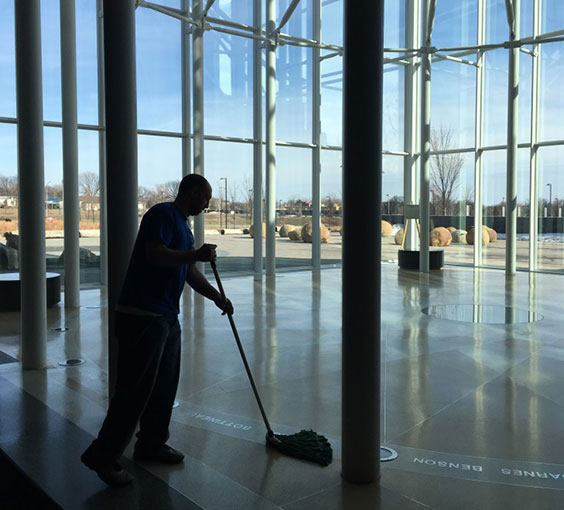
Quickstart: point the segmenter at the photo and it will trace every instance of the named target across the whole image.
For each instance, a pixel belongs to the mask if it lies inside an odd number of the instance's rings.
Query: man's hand
[[[230,300],[226,298],[224,300],[220,294],[218,294],[214,300],[214,302],[219,309],[223,311],[222,315],[229,314],[227,315],[231,315],[234,313],[233,306]]]
[[[196,260],[203,262],[208,262],[213,260],[215,261],[217,256],[216,255],[216,249],[217,245],[211,244],[203,244],[196,252]]]

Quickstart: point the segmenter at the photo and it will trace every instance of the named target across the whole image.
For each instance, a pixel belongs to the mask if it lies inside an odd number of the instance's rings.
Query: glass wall
[[[486,0],[483,16],[485,32],[484,42],[498,46],[485,48],[482,67],[477,67],[480,11],[478,0],[437,4],[432,43],[438,49],[432,62],[430,204],[431,226],[460,231],[445,249],[446,263],[474,263],[474,245],[464,242],[464,232],[473,226],[476,207],[482,208],[483,224],[496,231],[498,241],[484,246],[481,264],[492,267],[505,266],[506,161],[507,147],[508,50],[502,45],[509,37],[505,1]],[[282,30],[281,42],[276,49],[276,204],[278,225],[310,221],[316,194],[312,188],[315,108],[320,108],[321,181],[319,193],[322,222],[329,232],[331,241],[322,244],[321,260],[340,260],[342,203],[342,0],[321,0],[322,42],[319,64],[314,59],[314,0],[302,0]],[[213,201],[205,218],[206,236],[217,236],[224,257],[253,257],[253,243],[247,231],[253,223],[254,117],[253,41],[246,27],[253,25],[253,3],[248,0],[221,0],[212,4],[204,37],[204,89],[205,173],[213,187]],[[562,234],[558,163],[564,140],[562,121],[564,106],[559,85],[564,79],[563,42],[526,45],[520,55],[517,179],[517,268],[563,272],[564,244],[557,240]],[[139,139],[139,215],[158,200],[172,198],[182,173],[182,104],[181,22],[173,17],[141,6],[136,11],[137,86]],[[421,13],[408,13],[406,1],[386,0],[385,28],[386,58],[403,57],[384,66],[384,98],[382,215],[393,231],[383,239],[382,260],[397,261],[396,233],[404,225],[404,160],[414,157],[417,162],[414,186],[418,189],[420,141],[413,154],[405,145],[410,113],[417,113],[421,105],[420,56],[396,51],[406,46],[407,17],[421,18]],[[99,256],[99,174],[97,16],[95,1],[76,0],[79,158],[82,247]],[[41,1],[45,147],[46,229],[62,228],[61,84],[59,4],[45,0]],[[0,0],[0,41],[4,50],[0,62],[0,144],[3,156],[0,166],[0,213],[6,224],[0,222],[0,230],[17,230],[16,131],[14,0]],[[520,37],[533,36],[535,4],[541,7],[540,33],[564,30],[564,7],[556,0],[521,0]],[[281,261],[311,264],[312,245],[277,236],[277,255]],[[539,217],[536,259],[529,261],[530,213]],[[406,67],[410,61],[416,64],[415,96],[407,96]],[[47,239],[48,257],[60,257],[62,240]],[[315,103],[314,78],[317,64],[321,77],[320,104]],[[278,24],[292,0],[276,0]],[[265,75],[263,50],[261,94],[264,143],[264,109]],[[478,79],[483,71],[483,118],[476,114],[481,97]],[[178,0],[159,1],[160,5],[178,9],[183,4]],[[475,194],[476,171],[481,171],[482,193]],[[531,170],[539,194],[531,197]],[[532,126],[538,103],[538,133]],[[414,131],[420,137],[419,121],[415,114]],[[192,91],[187,90],[184,100],[191,103]],[[188,69],[192,69],[193,55],[188,56]],[[466,46],[467,52],[448,48]],[[535,88],[536,69],[541,71]],[[238,36],[224,30],[239,30]]]

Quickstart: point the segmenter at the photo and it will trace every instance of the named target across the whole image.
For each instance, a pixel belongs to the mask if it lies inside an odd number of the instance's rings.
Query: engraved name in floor
[[[529,487],[564,490],[564,465],[521,461],[515,461],[493,458],[476,457],[429,451],[397,446],[391,446],[398,451],[398,459],[385,464],[386,468],[437,476],[444,476],[484,482],[514,485]]]

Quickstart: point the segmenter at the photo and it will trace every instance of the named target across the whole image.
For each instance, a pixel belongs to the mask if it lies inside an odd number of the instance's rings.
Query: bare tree
[[[0,178],[0,195],[5,196],[11,198],[16,198],[18,195],[18,181],[16,176],[5,176],[1,175]]]
[[[100,190],[99,175],[93,172],[84,172],[79,175],[79,185],[81,193],[85,196],[89,197],[93,197],[98,196]]]
[[[441,127],[437,130],[432,130],[431,137],[431,150],[434,152],[440,152],[431,156],[431,191],[434,196],[434,201],[439,213],[443,215],[449,214],[451,210],[464,162],[462,155],[458,153],[440,153],[451,148],[453,144],[452,139],[452,130]]]
[[[180,182],[179,180],[174,180],[172,181],[168,181],[164,183],[157,186],[157,191],[160,196],[162,201],[174,201],[177,195]]]

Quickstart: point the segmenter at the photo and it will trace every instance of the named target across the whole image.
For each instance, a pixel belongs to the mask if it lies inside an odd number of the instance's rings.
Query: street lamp
[[[390,207],[389,194],[386,194],[387,200],[387,213],[389,216],[390,212]]]
[[[552,209],[552,185],[551,183],[547,183],[547,185],[549,188],[549,194],[548,211],[548,215],[549,217],[552,216],[551,207]]]
[[[227,229],[228,225],[227,226],[228,220],[228,215],[227,196],[227,178],[224,177],[219,179],[221,180],[219,181],[224,180],[225,182],[225,229]],[[221,228],[221,223],[220,226]]]

